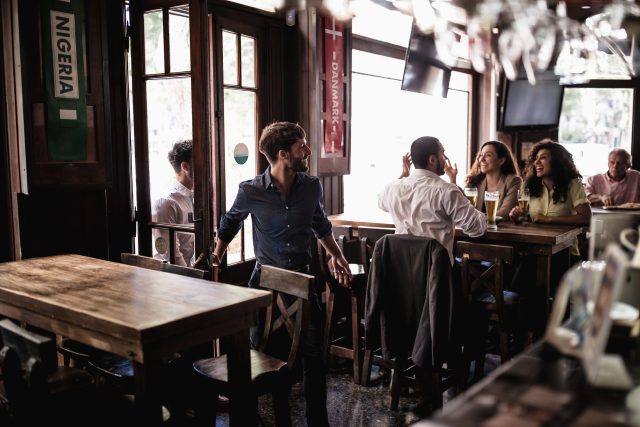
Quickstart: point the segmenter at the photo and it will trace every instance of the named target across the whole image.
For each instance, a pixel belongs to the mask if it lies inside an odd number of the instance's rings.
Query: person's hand
[[[212,252],[211,263],[213,267],[219,267],[221,263],[220,257],[217,254],[213,253]]]
[[[409,176],[410,172],[410,168],[412,164],[412,161],[410,153],[406,153],[402,158],[402,172],[399,178],[405,178]]]
[[[600,195],[600,199],[604,206],[611,206],[613,205],[613,201],[610,196],[606,195]]]
[[[345,256],[340,255],[340,257],[332,257],[329,262],[329,267],[332,274],[336,279],[342,286],[347,286],[348,282],[352,280],[352,275],[349,266],[349,264],[344,257]]]
[[[515,222],[518,218],[522,217],[523,212],[522,211],[518,206],[516,206],[509,212],[509,216],[511,220]]]
[[[456,180],[458,172],[457,163],[453,163],[453,167],[449,159],[445,157],[446,159],[446,163],[444,169],[445,174],[448,176],[451,183],[456,184]]]
[[[534,223],[549,223],[549,221],[550,217],[542,214],[534,214],[533,216],[532,214],[531,221]]]

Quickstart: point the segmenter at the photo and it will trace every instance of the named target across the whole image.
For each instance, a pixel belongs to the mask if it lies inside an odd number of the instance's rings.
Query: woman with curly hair
[[[533,222],[539,223],[584,226],[589,225],[591,214],[590,206],[581,181],[581,175],[577,170],[570,153],[561,145],[552,141],[542,141],[534,145],[529,157],[529,168],[524,186],[529,189],[530,197],[529,211]],[[523,214],[517,206],[509,212],[512,219]]]
[[[517,205],[518,190],[522,184],[522,180],[519,176],[519,171],[511,150],[504,143],[497,141],[488,141],[483,144],[465,182],[465,187],[471,188],[475,187],[478,191],[478,195],[475,208],[484,212],[484,191],[499,191],[499,197],[497,215],[506,219],[513,207]]]

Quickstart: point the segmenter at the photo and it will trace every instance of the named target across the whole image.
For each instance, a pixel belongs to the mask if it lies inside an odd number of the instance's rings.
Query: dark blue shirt
[[[218,238],[225,242],[230,242],[240,229],[242,221],[251,213],[253,225],[253,241],[257,262],[261,265],[269,265],[289,269],[298,269],[309,264],[310,260],[309,245],[313,233],[318,238],[323,238],[331,233],[331,224],[326,216],[323,205],[323,190],[318,178],[298,172],[288,195],[283,194],[272,184],[269,166],[264,173],[240,184],[237,196],[232,207],[223,217],[218,232]]]

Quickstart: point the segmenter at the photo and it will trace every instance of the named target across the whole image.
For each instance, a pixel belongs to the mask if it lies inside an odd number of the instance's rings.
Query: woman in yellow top
[[[499,191],[499,197],[497,215],[506,219],[513,207],[517,205],[518,190],[522,184],[522,180],[519,176],[519,171],[511,150],[504,143],[497,141],[488,141],[483,144],[465,182],[465,187],[478,189],[478,195],[475,208],[484,212],[484,191]]]
[[[530,194],[529,211],[532,221],[536,223],[582,226],[590,225],[591,209],[581,181],[581,176],[576,168],[571,155],[561,144],[546,140],[535,144],[529,156],[529,168],[525,184]],[[509,214],[512,219],[522,216],[521,210],[516,205]]]

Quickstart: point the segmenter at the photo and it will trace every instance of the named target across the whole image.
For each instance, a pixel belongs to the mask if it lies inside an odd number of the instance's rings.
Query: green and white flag
[[[66,161],[87,159],[87,125],[86,86],[82,42],[84,13],[82,0],[43,0],[42,24],[46,97],[47,133],[49,160]]]

